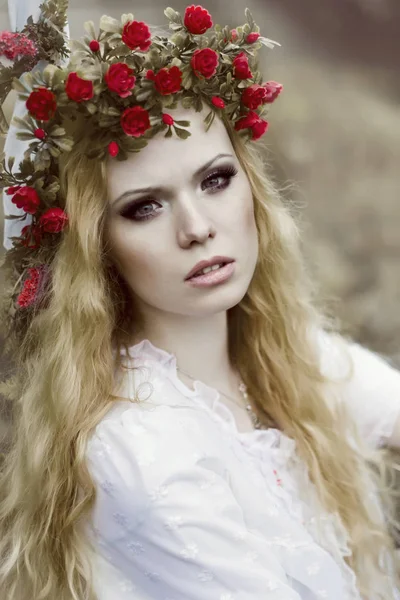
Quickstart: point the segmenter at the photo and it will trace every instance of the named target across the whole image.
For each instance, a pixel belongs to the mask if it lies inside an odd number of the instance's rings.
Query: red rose
[[[150,127],[149,112],[142,107],[138,106],[134,106],[126,109],[121,116],[121,125],[123,130],[127,135],[135,137],[139,137],[143,135]]]
[[[217,52],[209,48],[203,48],[195,51],[192,57],[191,61],[191,65],[197,77],[203,77],[207,79],[211,78],[216,72],[219,62],[219,58]]]
[[[24,186],[19,188],[14,195],[11,201],[20,209],[22,209],[27,213],[31,214],[35,214],[40,204],[40,198],[36,191],[33,187],[28,186]]]
[[[266,121],[260,118],[251,128],[252,130],[252,138],[253,140],[257,140],[263,136],[266,132],[268,129],[269,125],[268,121]]]
[[[111,65],[105,75],[105,82],[110,90],[117,93],[120,97],[125,98],[133,94],[131,91],[135,84],[136,79],[131,68],[127,65],[123,63],[116,63]]]
[[[98,41],[96,40],[91,40],[89,44],[90,50],[93,52],[98,52],[100,48],[100,45]]]
[[[46,210],[42,215],[39,220],[39,225],[43,231],[50,233],[59,233],[64,229],[68,222],[68,215],[60,208],[56,207]]]
[[[5,190],[7,195],[12,195],[16,193],[16,192],[24,186],[17,185],[16,186],[12,186],[8,188]]]
[[[259,38],[261,33],[253,32],[252,33],[248,34],[245,41],[249,44],[255,43]]]
[[[233,42],[237,40],[238,36],[237,30],[236,29],[232,29],[231,32],[231,42]]]
[[[146,52],[149,48],[151,44],[151,33],[149,28],[144,22],[132,21],[128,21],[124,26],[122,34],[122,40],[130,49],[135,50],[139,49],[142,52]]]
[[[25,247],[32,249],[36,249],[40,246],[42,235],[40,228],[33,226],[27,225],[22,228],[21,233],[21,244]]]
[[[117,143],[118,142],[113,141],[109,143],[108,147],[108,151],[111,157],[114,157],[118,155],[119,151],[119,147]]]
[[[169,126],[171,126],[174,124],[174,120],[172,116],[166,113],[163,113],[162,115],[162,119],[163,123]]]
[[[70,99],[76,102],[88,101],[93,97],[94,93],[93,86],[93,82],[83,79],[78,76],[76,72],[71,72],[68,76],[65,86],[65,90],[67,94]]]
[[[223,99],[217,96],[213,96],[211,99],[212,104],[216,107],[220,109],[226,108],[225,107],[225,103]]]
[[[156,88],[160,94],[165,95],[176,93],[180,90],[181,86],[182,78],[182,71],[176,66],[169,68],[162,68],[155,76],[154,80]]]
[[[31,115],[38,120],[43,121],[47,121],[52,118],[57,108],[56,97],[53,92],[46,88],[41,87],[32,91],[26,102],[26,107]]]
[[[150,69],[148,71],[147,69],[146,76],[145,74],[146,79],[153,81],[155,80],[155,75],[154,70]]]
[[[204,34],[213,24],[210,13],[202,7],[193,5],[186,8],[184,18],[184,24],[187,30],[191,33],[196,35],[199,34]]]
[[[234,77],[238,79],[248,79],[252,77],[252,73],[249,68],[248,59],[245,53],[241,52],[233,61]]]
[[[252,129],[252,139],[255,140],[259,139],[268,129],[268,122],[261,119],[257,113],[251,111],[247,114],[236,121],[235,126],[235,130],[238,131],[245,129]]]
[[[272,103],[278,97],[281,92],[283,88],[282,84],[278,83],[274,81],[270,81],[263,84],[264,89],[265,88],[267,95],[266,103]]]
[[[243,105],[253,110],[257,109],[261,105],[268,101],[268,93],[265,87],[257,84],[255,84],[250,86],[244,90],[241,98]]]

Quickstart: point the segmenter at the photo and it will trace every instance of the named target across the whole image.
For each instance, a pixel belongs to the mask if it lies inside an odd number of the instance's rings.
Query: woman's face
[[[247,178],[239,163],[223,123],[217,118],[207,133],[204,128],[204,113],[196,113],[192,110],[178,109],[171,112],[175,119],[191,120],[191,136],[184,141],[176,137],[165,138],[163,133],[157,134],[141,152],[130,154],[126,161],[108,160],[108,193],[109,205],[107,235],[113,259],[132,292],[135,303],[144,314],[155,310],[176,315],[201,317],[224,311],[236,305],[245,295],[253,275],[257,259],[258,245],[253,209],[252,192]],[[216,256],[222,256],[234,260],[233,274],[221,283],[205,287],[196,287],[184,278],[199,261],[208,260]]]

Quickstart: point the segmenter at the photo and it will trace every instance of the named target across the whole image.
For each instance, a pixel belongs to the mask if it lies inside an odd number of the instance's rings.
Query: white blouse
[[[118,401],[98,425],[87,447],[88,464],[98,491],[92,522],[86,528],[96,548],[93,564],[95,591],[99,600],[360,600],[353,573],[343,559],[349,554],[347,534],[337,515],[327,514],[321,506],[304,464],[296,454],[296,443],[275,428],[239,433],[229,409],[221,402],[217,391],[197,381],[192,391],[177,378],[175,357],[145,340],[129,349],[139,370],[127,371],[118,395],[133,399],[136,388],[142,401],[134,404],[126,400]],[[377,356],[353,343],[349,348],[356,368],[351,381],[345,385],[344,395],[364,436],[375,446],[390,435],[400,409],[400,374]],[[344,368],[338,348],[328,334],[320,334],[321,366],[326,373],[337,374]],[[400,592],[393,587],[393,598],[400,598]]]

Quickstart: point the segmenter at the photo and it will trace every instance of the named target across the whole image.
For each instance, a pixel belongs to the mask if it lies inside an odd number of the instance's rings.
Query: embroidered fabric
[[[305,465],[297,455],[295,442],[276,429],[239,433],[232,413],[214,389],[196,380],[193,391],[180,381],[177,375],[175,357],[145,340],[130,349],[131,359],[124,357],[127,366],[139,367],[127,371],[118,391],[121,396],[133,400],[136,393],[139,403],[119,401],[98,426],[88,446],[88,461],[99,490],[92,526],[88,532],[99,552],[93,564],[99,600],[111,600],[117,589],[123,599],[198,600],[257,600],[261,597],[273,600],[361,600],[354,574],[344,560],[350,553],[347,533],[338,515],[328,514],[322,507]]]

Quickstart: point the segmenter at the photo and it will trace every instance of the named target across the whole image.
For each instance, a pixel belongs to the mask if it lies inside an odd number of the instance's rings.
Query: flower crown
[[[259,139],[268,130],[268,122],[263,118],[269,106],[281,92],[283,86],[273,81],[263,82],[257,67],[256,54],[263,45],[271,49],[278,43],[261,36],[249,10],[245,11],[247,23],[235,29],[213,25],[211,15],[202,6],[187,6],[183,17],[170,7],[164,11],[172,31],[170,35],[152,35],[147,24],[134,20],[133,14],[124,14],[120,21],[107,16],[102,16],[98,34],[92,21],[85,23],[86,35],[81,41],[69,41],[69,62],[64,67],[49,63],[43,70],[31,70],[35,63],[35,46],[43,57],[43,36],[55,31],[51,27],[41,37],[33,23],[21,34],[9,34],[0,39],[0,50],[10,58],[25,53],[24,75],[18,79],[14,70],[13,86],[26,105],[27,113],[23,118],[14,117],[13,123],[19,130],[16,137],[30,143],[17,172],[13,170],[14,159],[4,160],[0,168],[0,188],[5,188],[13,204],[23,211],[21,215],[5,215],[10,219],[31,220],[22,228],[20,237],[13,237],[12,259],[21,279],[26,275],[22,288],[16,300],[19,307],[27,307],[35,302],[42,272],[48,271],[40,262],[42,247],[55,248],[59,242],[59,234],[68,225],[68,217],[63,208],[58,173],[59,156],[73,148],[75,141],[67,124],[83,118],[88,137],[92,140],[88,158],[104,158],[108,154],[118,160],[124,160],[129,152],[140,151],[156,133],[165,132],[166,138],[175,135],[183,139],[190,135],[190,121],[176,120],[167,112],[180,104],[200,112],[206,105],[210,109],[205,119],[205,127],[209,128],[217,114],[224,115],[234,124],[235,130],[253,140]],[[65,1],[50,0],[41,7],[48,12],[48,19],[41,22],[42,30],[50,20],[50,13],[58,15],[58,26],[62,25]],[[67,56],[68,50],[60,42],[60,31],[56,27],[58,56]]]

